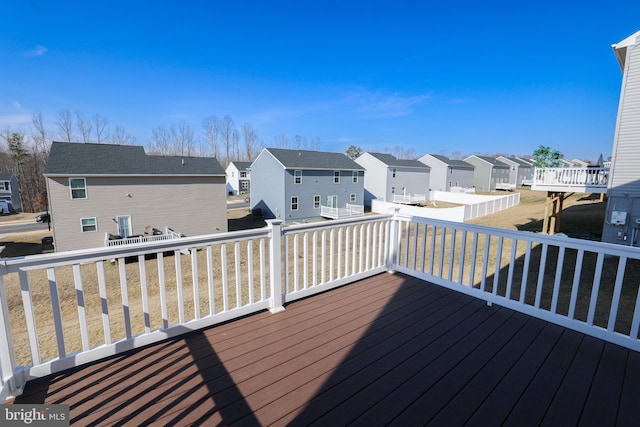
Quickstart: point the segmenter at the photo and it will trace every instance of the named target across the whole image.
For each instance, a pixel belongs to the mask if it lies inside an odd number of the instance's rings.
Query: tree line
[[[123,126],[112,125],[108,118],[99,114],[90,116],[78,111],[60,110],[53,121],[54,129],[46,126],[42,113],[38,111],[31,114],[30,124],[26,129],[6,127],[0,135],[0,173],[10,173],[15,175],[18,179],[23,211],[28,212],[44,211],[47,207],[46,185],[43,175],[52,141],[87,143],[132,145],[136,143],[136,139]],[[309,139],[298,134],[291,138],[284,134],[275,135],[271,141],[263,140],[250,123],[243,123],[239,128],[229,114],[222,117],[210,116],[201,121],[201,128],[195,129],[190,122],[184,121],[168,126],[159,126],[152,128],[149,140],[144,144],[146,152],[153,155],[166,155],[212,157],[217,158],[225,169],[231,161],[252,161],[264,147],[286,148],[320,150],[320,138]]]

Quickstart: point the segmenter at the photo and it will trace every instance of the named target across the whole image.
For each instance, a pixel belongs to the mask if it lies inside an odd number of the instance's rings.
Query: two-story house
[[[350,216],[363,211],[364,183],[364,168],[341,153],[301,150],[264,148],[251,165],[251,179],[250,196],[252,213],[268,218],[277,218],[287,221],[301,220],[329,216],[323,214],[325,207]]]
[[[398,159],[390,154],[366,152],[354,160],[366,170],[364,182],[365,194],[365,205],[370,206],[373,199],[377,199],[382,201],[403,203],[424,202],[428,197],[430,182],[430,167],[416,160]]]
[[[451,159],[443,155],[431,154],[426,154],[417,160],[431,168],[430,179],[430,189],[437,191],[447,191],[458,190],[462,191],[474,188],[474,166],[462,160]]]
[[[225,170],[227,178],[227,195],[232,196],[242,194],[249,194],[250,190],[250,170],[251,162],[235,161],[229,164]]]
[[[602,241],[634,246],[640,246],[640,170],[638,166],[640,162],[640,79],[640,30],[612,46],[613,50],[622,72],[622,80],[619,105],[614,136],[611,164],[607,184],[607,208],[602,234]]]
[[[17,177],[15,175],[8,173],[0,173],[0,202],[3,202],[0,209],[9,211],[12,210],[19,212],[22,210],[22,207]]]
[[[492,157],[475,155],[471,155],[463,160],[466,162],[474,165],[474,185],[477,191],[481,191],[486,192],[498,189],[509,189],[509,178],[510,166]]]
[[[44,175],[46,180],[52,219],[54,243],[57,251],[96,247],[105,245],[105,237],[109,235],[119,238],[142,236],[156,232],[164,232],[169,228],[182,235],[199,235],[228,231],[227,223],[224,169],[216,159],[178,156],[157,156],[147,155],[142,146],[53,142]]]
[[[533,172],[534,168],[532,164],[517,157],[512,157],[498,156],[496,159],[510,166],[509,178],[509,183],[511,188],[520,187],[526,185],[531,185],[533,178]]]

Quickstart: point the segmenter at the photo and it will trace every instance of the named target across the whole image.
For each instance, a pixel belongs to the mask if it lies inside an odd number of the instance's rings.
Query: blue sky
[[[110,1],[57,2],[24,0],[3,2],[0,6],[0,129],[29,130],[31,112],[40,111],[52,132],[59,110],[108,117],[111,126],[124,126],[140,145],[147,145],[154,127],[169,127],[185,120],[199,136],[204,117],[230,115],[238,127],[249,122],[266,146],[272,146],[276,134],[320,139],[322,151],[343,151],[352,144],[370,151],[384,151],[399,146],[419,156],[426,153],[459,154],[530,154],[540,145],[552,146],[569,158],[596,160],[600,152],[609,157],[611,152],[622,74],[610,46],[640,29],[640,1],[605,2],[549,1],[524,2],[502,1],[469,2],[400,1],[246,2],[180,1],[136,2]]]

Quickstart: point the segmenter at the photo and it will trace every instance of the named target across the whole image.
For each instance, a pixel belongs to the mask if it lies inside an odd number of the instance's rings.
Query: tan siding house
[[[82,144],[53,142],[45,174],[51,211],[55,249],[60,251],[104,246],[106,236],[126,238],[133,236],[148,236],[159,232],[166,233],[167,227],[180,234],[188,236],[221,232],[227,232],[225,173],[217,160],[210,158],[147,156],[142,147],[99,144]]]

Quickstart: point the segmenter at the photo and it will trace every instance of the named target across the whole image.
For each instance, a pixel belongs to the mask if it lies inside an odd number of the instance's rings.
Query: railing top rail
[[[216,234],[212,234],[149,242],[133,243],[125,245],[102,247],[28,256],[12,258],[0,258],[0,273],[17,271],[18,269],[27,270],[35,268],[52,267],[77,263],[93,262],[106,259],[115,259],[152,253],[183,249],[196,246],[224,243],[232,241],[262,237],[267,237],[271,231],[267,226],[260,229],[245,230]],[[4,266],[5,272],[1,271]]]
[[[392,218],[392,215],[386,214],[374,214],[370,215],[338,219],[330,221],[302,224],[296,224],[283,226],[283,233],[292,232],[298,232],[305,231],[309,229],[324,229],[357,223],[365,223],[378,221]]]
[[[566,248],[606,254],[609,255],[620,256],[632,259],[640,259],[640,247],[636,247],[560,236],[516,230],[498,228],[482,225],[454,222],[430,218],[424,218],[407,215],[398,214],[398,219],[416,223],[433,225],[486,234],[497,237],[503,237],[535,243],[546,244],[554,246],[561,246]]]

